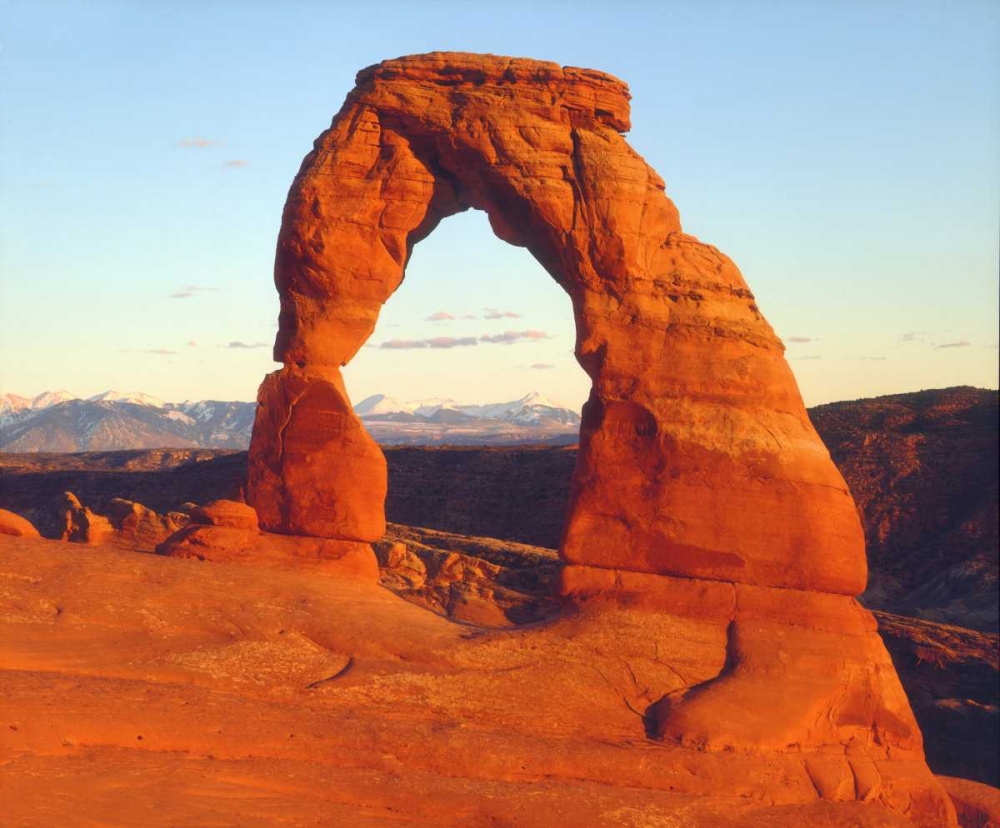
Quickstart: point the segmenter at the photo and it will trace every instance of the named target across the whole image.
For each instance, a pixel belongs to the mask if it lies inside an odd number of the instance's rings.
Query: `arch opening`
[[[498,240],[482,212],[471,210],[449,217],[412,249],[402,282],[383,307],[371,338],[342,370],[346,388],[364,427],[381,447],[387,461],[388,483],[385,512],[388,522],[557,548],[561,536],[575,452],[565,450],[579,439],[580,411],[592,384],[574,357],[575,321],[568,295],[526,251]],[[440,451],[412,451],[412,446],[449,447]]]
[[[415,247],[406,264],[404,278],[381,309],[375,328],[366,343],[342,370],[355,403],[382,392],[402,403],[423,398],[451,399],[458,403],[497,403],[536,391],[579,410],[589,393],[590,381],[574,358],[576,329],[571,302],[565,292],[527,252],[497,239],[480,211],[472,210],[449,217]]]

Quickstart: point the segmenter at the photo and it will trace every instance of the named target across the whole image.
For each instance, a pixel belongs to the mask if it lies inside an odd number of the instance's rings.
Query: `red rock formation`
[[[0,534],[21,537],[40,537],[39,532],[30,521],[11,511],[0,509]]]
[[[190,512],[191,522],[195,524],[218,526],[242,529],[255,533],[259,530],[259,525],[257,513],[253,508],[244,503],[228,500],[216,500],[202,506],[195,506]]]
[[[114,533],[114,529],[107,518],[82,505],[79,499],[71,492],[64,492],[59,508],[59,515],[58,519],[60,527],[59,539],[76,543],[93,544],[99,544],[106,540]]]
[[[277,569],[307,570],[373,582],[378,579],[378,564],[372,548],[364,542],[332,540],[321,538],[267,535],[259,532],[257,513],[253,508],[243,503],[226,500],[218,500],[191,509],[191,524],[176,531],[154,549],[157,554],[170,557],[245,564]]]
[[[410,250],[447,216],[473,207],[485,211],[498,238],[528,249],[570,296],[577,327],[576,357],[594,383],[584,414],[561,555],[568,564],[563,591],[583,610],[609,600],[706,621],[724,647],[718,670],[661,695],[642,691],[648,732],[683,749],[747,753],[801,751],[812,788],[822,799],[875,799],[928,825],[954,823],[951,804],[924,764],[920,734],[872,618],[852,599],[866,586],[865,539],[847,486],[809,420],[780,342],[764,319],[738,269],[724,254],[684,233],[663,181],[621,137],[629,127],[629,94],[623,82],[602,73],[528,60],[452,52],[390,60],[361,72],[342,109],[303,162],[285,204],[274,269],[282,307],[274,356],[285,365],[263,382],[250,452],[248,498],[268,531],[360,542],[377,540],[384,532],[385,462],[351,408],[340,371],[372,334],[381,307],[401,283]]]
[[[956,807],[961,828],[1000,828],[1000,790],[991,786],[969,780],[944,776],[938,776]]]
[[[268,530],[372,541],[383,531],[384,470],[380,454],[351,411],[339,372],[370,336],[382,305],[400,285],[410,250],[446,216],[470,208],[483,209],[500,239],[528,248],[569,294],[577,321],[577,357],[594,382],[585,415],[563,555],[572,563],[857,595],[865,585],[862,531],[846,486],[810,424],[779,341],[763,318],[738,270],[722,253],[682,233],[677,211],[664,192],[664,183],[619,134],[629,128],[629,95],[624,83],[602,73],[536,61],[477,55],[437,53],[389,61],[362,71],[341,111],[304,161],[285,206],[274,271],[282,308],[275,356],[287,366],[264,381],[252,445],[249,496]]]
[[[162,515],[138,502],[121,498],[113,498],[106,508],[107,517],[115,531],[121,538],[130,542],[137,548],[146,551],[152,550],[159,543],[190,522],[188,515],[177,512],[172,512]]]

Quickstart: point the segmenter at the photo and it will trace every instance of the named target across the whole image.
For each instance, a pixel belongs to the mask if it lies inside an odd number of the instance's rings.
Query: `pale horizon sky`
[[[996,387],[1000,216],[1000,4],[910,2],[508,3],[495,7],[462,3],[382,4],[376,21],[358,3],[7,2],[0,11],[0,393],[33,394],[63,388],[84,397],[106,390],[142,391],[167,399],[253,399],[270,360],[279,302],[272,281],[274,247],[285,195],[301,159],[340,107],[358,69],[387,58],[437,49],[527,56],[608,71],[629,83],[633,95],[631,143],[664,178],[686,230],[733,257],[781,338],[807,404],[956,385]],[[513,399],[533,390],[574,407],[583,403],[590,383],[574,360],[570,301],[531,257],[493,237],[483,213],[452,216],[415,248],[403,286],[387,304],[371,341],[344,371],[353,402],[380,392],[404,400],[439,396],[481,403]]]

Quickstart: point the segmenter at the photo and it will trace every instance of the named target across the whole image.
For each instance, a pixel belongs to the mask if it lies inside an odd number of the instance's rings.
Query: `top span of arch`
[[[383,84],[401,81],[412,81],[426,85],[475,88],[490,85],[499,89],[516,84],[519,94],[532,85],[545,90],[557,90],[562,93],[561,105],[569,112],[577,113],[609,126],[622,133],[630,131],[630,93],[627,83],[609,74],[591,69],[565,66],[548,61],[483,54],[439,51],[425,54],[412,55],[384,61],[357,72],[355,94],[363,95],[366,90]]]
[[[373,330],[381,306],[401,282],[410,250],[448,215],[471,208],[485,210],[497,237],[526,248],[581,306],[586,287],[599,294],[630,294],[633,281],[647,279],[659,266],[666,237],[681,230],[677,210],[665,194],[664,182],[627,143],[621,133],[629,128],[629,94],[626,84],[605,73],[519,58],[438,52],[386,61],[358,72],[357,84],[301,166],[288,195],[276,254],[275,277],[282,304],[275,359],[299,365],[336,366],[348,363]],[[598,351],[601,343],[583,338],[580,355]]]

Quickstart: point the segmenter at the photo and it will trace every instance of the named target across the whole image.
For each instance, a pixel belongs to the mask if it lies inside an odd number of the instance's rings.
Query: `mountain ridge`
[[[249,444],[256,402],[204,400],[169,403],[144,392],[119,392],[112,389],[83,399],[62,389],[30,398],[8,393],[0,397],[0,450],[12,452],[70,452],[153,448],[246,448]],[[580,414],[533,391],[513,401],[483,404],[462,403],[451,399],[424,399],[403,403],[385,394],[372,395],[356,405],[355,410],[375,439],[387,445],[468,444],[568,443],[577,439]]]

